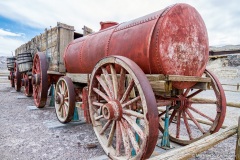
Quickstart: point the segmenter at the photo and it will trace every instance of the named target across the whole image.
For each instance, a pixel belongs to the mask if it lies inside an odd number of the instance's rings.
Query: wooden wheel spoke
[[[183,111],[183,115],[184,123],[186,127],[189,138],[191,141],[193,139],[191,130],[186,116],[185,111]]]
[[[124,90],[125,86],[126,72],[123,68],[121,68],[120,75],[119,85],[118,88],[119,88],[118,93],[118,99],[119,101],[122,97]]]
[[[65,95],[65,91],[66,89],[64,81],[62,81],[62,94]]]
[[[140,100],[142,98],[139,96],[136,97],[130,100],[122,105],[123,108],[135,102]]]
[[[65,97],[64,100],[69,100],[69,97]]]
[[[131,155],[130,143],[129,138],[127,132],[121,121],[119,121],[120,126],[122,135],[123,143],[125,151],[125,153],[128,159],[129,158],[131,157]]]
[[[175,116],[177,112],[177,110],[174,110],[171,115],[169,121],[169,126],[170,126],[173,120],[173,119]]]
[[[132,116],[143,119],[144,117],[144,115],[138,112],[133,111],[133,110],[126,109],[122,111],[124,112],[123,113],[127,115]]]
[[[181,111],[178,111],[177,121],[176,132],[176,138],[179,138],[180,132],[180,126],[181,122],[180,124],[181,118]]]
[[[95,116],[95,121],[99,121],[102,117],[103,119],[103,115],[101,115],[96,117]]]
[[[190,88],[186,89],[186,90],[183,95],[184,95],[185,98],[188,94],[190,90]]]
[[[196,113],[202,116],[203,117],[204,117],[213,122],[214,122],[214,118],[213,120],[212,118],[208,116],[196,109],[192,107],[189,107],[189,109],[190,109]]]
[[[125,115],[123,115],[123,117],[130,125],[136,132],[142,140],[144,140],[144,136],[145,138],[143,131],[142,130],[138,125],[137,123],[136,125],[136,123],[132,118]]]
[[[60,112],[62,110],[62,106],[64,105],[59,105],[58,111]]]
[[[112,77],[113,87],[114,91],[114,95],[115,99],[118,99],[118,83],[116,71],[113,66],[114,65],[110,64],[111,73]]]
[[[69,108],[66,104],[64,104],[65,112],[65,118],[67,116]]]
[[[113,122],[109,135],[107,143],[107,147],[108,147],[113,144],[112,143],[112,142],[116,128],[116,121],[113,121]]]
[[[123,95],[120,101],[120,103],[123,103],[128,97],[134,86],[134,84],[135,84],[133,79],[132,79],[126,90]]]
[[[103,67],[101,68],[104,75],[106,81],[111,94],[111,96],[114,100],[114,93],[113,84],[111,79],[106,69],[106,68]]]
[[[106,124],[105,124],[100,132],[100,135],[102,135],[110,125],[112,122],[112,120],[108,120]]]
[[[203,130],[203,129],[194,117],[188,109],[186,109],[186,112],[187,114],[194,123],[203,134],[206,132]]]
[[[136,153],[138,153],[140,149],[139,146],[138,141],[137,143],[136,138],[134,134],[130,128],[129,127],[128,123],[124,120],[122,118],[122,122],[124,126],[127,130],[127,132],[128,134],[133,147],[135,149]]]
[[[63,89],[61,85],[59,85],[59,89],[61,94],[63,94]]]
[[[65,104],[68,109],[69,107],[69,103],[65,101],[64,104]]]
[[[64,110],[63,112],[64,108],[63,110],[63,105],[60,105],[61,109],[60,108],[61,113],[61,117],[64,117],[64,112],[63,114]]]
[[[121,122],[117,121],[116,124],[116,156],[120,156],[120,153],[122,141],[122,135],[120,125],[119,123]]]
[[[96,88],[93,88],[93,91],[96,93],[108,102],[111,100],[103,93],[103,92]]]
[[[100,107],[104,105],[103,103],[95,102],[91,103],[96,106],[99,106]]]
[[[112,97],[112,94],[111,94],[109,89],[106,84],[102,79],[100,76],[96,76],[97,79],[100,84],[108,96],[108,97]]]
[[[158,114],[158,117],[160,117],[166,113],[166,111],[165,109],[162,113]],[[159,109],[163,107],[158,107],[158,110],[161,111],[164,109]],[[172,105],[169,109],[169,111],[173,109]]]
[[[200,89],[196,91],[188,96],[187,97],[187,98],[191,98],[203,91],[204,90]]]
[[[160,117],[166,113],[166,110],[161,113],[157,115],[159,116],[157,117]]]
[[[189,101],[193,104],[217,104],[217,101],[215,100],[209,99],[197,98],[193,98]]]

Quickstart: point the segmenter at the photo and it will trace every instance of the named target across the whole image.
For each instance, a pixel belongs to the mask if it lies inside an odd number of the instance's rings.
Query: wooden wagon
[[[221,85],[215,75],[206,69],[206,64],[208,60],[208,39],[205,25],[197,11],[191,6],[184,4],[176,4],[165,9],[131,21],[119,24],[114,22],[101,22],[101,31],[79,38],[74,40],[73,27],[58,27],[52,32],[47,30],[44,37],[48,37],[35,55],[33,62],[32,73],[25,80],[32,80],[34,101],[37,107],[42,108],[46,103],[49,84],[55,83],[55,107],[58,119],[62,124],[71,121],[76,103],[80,104],[87,122],[91,123],[101,145],[108,156],[113,159],[145,159],[150,157],[156,145],[159,131],[164,131],[165,113],[170,115],[168,123],[170,140],[185,145],[218,131],[221,127],[226,113],[226,98]],[[65,36],[69,37],[56,45],[59,36]],[[200,95],[211,96],[212,100],[202,99]],[[15,53],[21,53],[23,49],[17,49]]]

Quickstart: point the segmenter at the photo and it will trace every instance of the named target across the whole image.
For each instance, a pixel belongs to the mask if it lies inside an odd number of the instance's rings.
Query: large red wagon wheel
[[[14,71],[10,71],[10,78],[9,76],[11,87],[15,87],[14,76]]]
[[[47,59],[44,53],[40,52],[38,52],[35,56],[33,61],[32,74],[32,75],[33,95],[35,104],[38,108],[41,108],[45,106],[47,100],[48,86],[48,77],[47,72],[48,66]]]
[[[19,69],[17,63],[18,62],[15,62],[14,67],[14,83],[15,89],[16,91],[20,91],[21,89],[21,72],[20,74]]]
[[[67,123],[71,121],[74,113],[75,103],[75,95],[73,83],[69,77],[63,76],[65,77],[61,77],[58,81],[55,88],[55,108],[58,120],[62,123]]]
[[[181,94],[171,100],[176,100],[177,105],[170,107],[169,132],[171,140],[177,143],[185,145],[193,142],[213,133],[218,131],[221,127],[223,123],[225,117],[226,111],[226,100],[224,91],[220,83],[214,74],[207,70],[205,70],[206,76],[211,78],[211,83],[210,83],[212,90],[208,90],[204,92],[203,90],[199,89],[192,89],[188,88],[184,90],[183,89]],[[161,119],[165,119],[164,118],[165,111],[159,114],[160,118],[160,123],[159,127],[162,132],[164,124]],[[162,107],[158,107],[160,111]]]
[[[24,87],[24,92],[26,96],[31,97],[33,92],[33,89],[31,80],[28,75],[27,73],[23,75],[23,80],[22,78]]]
[[[156,101],[151,87],[145,75],[139,67],[134,62],[127,58],[119,56],[112,56],[103,59],[97,63],[91,75],[91,78],[89,92],[89,100],[90,114],[93,127],[99,141],[107,155],[113,159],[145,159],[150,157],[155,147],[158,136],[158,122]],[[133,154],[130,153],[134,150]],[[130,81],[126,81],[127,78]],[[133,96],[131,93],[134,92]]]

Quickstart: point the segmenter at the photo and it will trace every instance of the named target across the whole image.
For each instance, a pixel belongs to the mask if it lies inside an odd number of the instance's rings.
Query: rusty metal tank
[[[188,76],[201,76],[205,70],[208,59],[209,48],[207,31],[203,20],[198,12],[190,5],[180,3],[182,4],[176,4],[159,11],[153,13],[140,18],[119,24],[117,24],[82,38],[76,39],[69,44],[65,50],[64,57],[65,66],[68,73],[91,73],[96,63],[101,59],[107,56],[114,55],[120,55],[129,58],[137,63],[143,71],[147,74],[181,75]],[[194,85],[194,83],[186,82],[177,82],[173,83],[174,88],[182,89]]]

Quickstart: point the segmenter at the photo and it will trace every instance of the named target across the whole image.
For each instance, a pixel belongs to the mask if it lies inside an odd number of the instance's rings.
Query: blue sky
[[[167,6],[177,3],[187,3],[196,8],[201,15],[206,25],[208,32],[210,45],[215,46],[228,45],[230,44],[235,45],[240,44],[240,9],[238,0],[210,0],[212,1],[204,0],[199,1],[193,0],[130,0],[132,1],[124,0],[119,1],[115,0],[106,0],[102,1],[96,0],[36,0],[0,0],[0,56],[10,56],[13,51],[22,44],[27,42],[37,35],[44,32],[44,29],[56,26],[57,22],[65,23],[74,26],[77,32],[82,32],[82,28],[84,24],[96,31],[100,28],[99,21],[115,21],[120,23],[126,21],[137,18],[164,8]]]
[[[0,16],[0,28],[6,31],[8,31],[12,33],[20,34],[22,36],[16,36],[16,38],[22,40],[26,41],[30,39],[36,35],[42,33],[43,30],[41,28],[37,28],[26,25],[24,25],[24,23],[12,20],[6,17]]]

